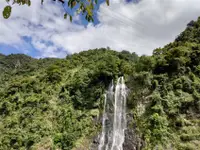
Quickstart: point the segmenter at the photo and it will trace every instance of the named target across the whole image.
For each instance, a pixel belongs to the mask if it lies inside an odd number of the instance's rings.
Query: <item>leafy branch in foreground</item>
[[[97,3],[98,5],[98,0],[89,0],[85,1],[77,0],[68,0],[67,5],[66,4],[65,6],[66,2],[65,0],[57,0],[61,3],[65,12],[64,15],[64,19],[66,19],[69,14],[71,23],[72,21],[72,17],[68,12],[65,7],[66,6],[67,6],[72,9],[76,7],[74,6],[78,6],[75,11],[79,14],[82,13],[82,15],[85,15],[85,19],[89,22],[94,21],[93,18],[93,13],[94,7]],[[16,4],[21,5],[26,5],[30,6],[31,4],[31,0],[4,0],[7,2],[7,6],[5,6],[3,11],[2,14],[5,19],[7,19],[11,16],[12,10],[12,5]],[[106,0],[107,5],[109,6],[109,0]],[[43,5],[44,1],[45,0],[41,0],[41,4]],[[56,1],[56,0],[52,0],[52,1]]]

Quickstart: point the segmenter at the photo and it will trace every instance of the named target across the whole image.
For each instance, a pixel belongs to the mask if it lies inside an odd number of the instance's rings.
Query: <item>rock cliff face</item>
[[[94,137],[92,142],[89,148],[89,150],[98,150],[99,140],[100,142],[100,136],[98,135]]]
[[[133,116],[132,114],[128,114],[127,117],[127,128],[125,132],[125,140],[123,146],[123,150],[141,150],[144,146],[144,142],[141,137],[137,134],[136,129],[137,126],[136,125],[133,120]]]
[[[142,150],[142,147],[143,149],[145,145],[144,142],[141,137],[137,134],[136,129],[137,126],[136,125],[133,120],[133,116],[132,114],[128,114],[127,117],[127,129],[125,131],[125,140],[123,146],[123,150]],[[98,147],[100,139],[100,132],[99,135],[97,135],[94,137],[89,149],[90,150],[98,150]]]

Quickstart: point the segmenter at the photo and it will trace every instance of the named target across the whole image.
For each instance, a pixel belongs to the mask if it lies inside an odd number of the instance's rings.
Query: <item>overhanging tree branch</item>
[[[94,5],[98,3],[98,0],[84,0],[86,1],[78,0],[68,0],[67,6],[72,9],[77,5],[79,5],[79,8],[76,8],[76,11],[79,13],[86,14],[85,19],[90,22],[90,21],[94,21],[93,19],[93,15]],[[12,9],[12,6],[8,3],[11,1],[13,1],[13,4],[23,5],[27,5],[30,6],[31,4],[31,0],[5,0],[8,4],[4,9],[2,13],[4,18],[7,19],[10,17]],[[69,14],[66,8],[65,7],[66,1],[64,0],[57,0],[58,1],[61,2],[63,7],[65,11],[64,18],[66,19]],[[107,4],[108,6],[109,4],[109,0],[105,0]],[[41,4],[45,3],[44,2],[44,0],[41,0]],[[72,17],[70,14],[70,21],[72,21]],[[55,0],[53,0],[53,1],[57,1]]]

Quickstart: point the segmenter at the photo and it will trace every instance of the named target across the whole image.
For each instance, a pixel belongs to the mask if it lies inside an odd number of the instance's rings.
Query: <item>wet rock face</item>
[[[137,150],[136,147],[136,143],[137,145],[136,141],[136,137],[134,135],[134,131],[129,129],[125,131],[125,140],[123,145],[123,149],[126,150]]]
[[[137,135],[134,129],[132,129],[128,128],[125,132],[125,140],[123,146],[123,150],[142,150],[143,147],[144,149],[144,143],[141,138]],[[94,137],[89,149],[90,150],[98,150],[99,140],[100,140],[99,137],[101,136],[97,136],[95,137]]]
[[[139,136],[138,136],[134,130],[135,129],[130,129],[128,128],[125,132],[125,140],[123,146],[123,150],[142,150],[142,149],[144,146],[143,142]]]
[[[123,146],[123,150],[142,150],[144,147],[144,142],[141,138],[141,137],[138,136],[136,132],[136,124],[132,123],[133,121],[133,116],[132,114],[128,114],[127,117],[127,129],[125,131],[125,140]],[[99,135],[98,135],[94,137],[89,149],[90,150],[98,150],[99,140],[100,142],[100,132]]]
[[[92,142],[89,148],[89,150],[98,150],[98,146],[100,143],[99,144],[100,138],[100,136],[98,135],[94,137]]]
[[[144,149],[144,143],[142,139],[140,139],[142,138],[138,136],[136,132],[136,124],[132,123],[133,121],[133,116],[132,114],[128,114],[127,117],[127,129],[125,131],[125,140],[123,146],[123,150],[142,150],[143,147]]]

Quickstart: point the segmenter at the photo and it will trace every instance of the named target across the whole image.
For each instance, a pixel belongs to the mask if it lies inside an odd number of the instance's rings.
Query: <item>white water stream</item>
[[[104,109],[102,123],[102,131],[100,139],[100,143],[98,149],[99,150],[123,150],[123,145],[125,136],[124,132],[126,128],[126,94],[127,96],[126,90],[126,86],[124,82],[124,78],[122,77],[118,78],[117,83],[115,87],[115,92],[113,82],[109,89],[105,95],[104,105]]]

